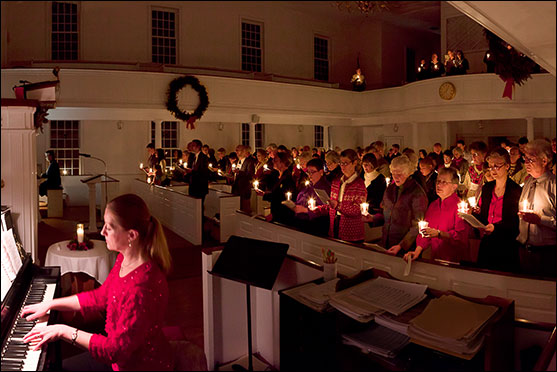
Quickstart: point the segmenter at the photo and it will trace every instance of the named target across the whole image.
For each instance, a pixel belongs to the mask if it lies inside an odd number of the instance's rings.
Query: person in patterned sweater
[[[363,179],[359,177],[356,171],[356,167],[359,160],[356,151],[350,149],[346,149],[340,155],[340,160],[339,164],[343,174],[339,179],[335,179],[332,184],[329,204],[320,206],[316,208],[315,213],[322,215],[329,214],[329,236],[343,240],[354,242],[363,242],[365,236],[364,225],[361,214],[360,205],[366,202],[367,192]]]

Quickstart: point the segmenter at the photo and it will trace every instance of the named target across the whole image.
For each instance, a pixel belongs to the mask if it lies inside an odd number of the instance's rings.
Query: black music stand
[[[278,275],[288,249],[290,245],[286,244],[240,237],[232,235],[228,240],[223,249],[212,270],[208,271],[210,274],[246,284],[247,319],[248,333],[248,370],[253,372],[252,351],[251,312],[250,286],[271,290]],[[234,370],[246,370],[241,366],[236,364],[232,366]]]

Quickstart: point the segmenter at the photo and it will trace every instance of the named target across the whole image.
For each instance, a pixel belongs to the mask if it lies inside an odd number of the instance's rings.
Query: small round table
[[[92,249],[86,251],[70,250],[67,246],[70,240],[65,240],[51,245],[48,249],[45,262],[45,266],[61,266],[61,275],[70,272],[74,273],[79,272],[84,272],[102,284],[106,279],[115,262],[117,256],[117,252],[109,251],[106,246],[106,242],[99,240],[91,240],[94,244]]]

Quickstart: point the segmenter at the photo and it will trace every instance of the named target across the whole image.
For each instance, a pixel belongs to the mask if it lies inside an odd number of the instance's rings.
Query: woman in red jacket
[[[318,207],[315,211],[319,214],[325,214],[328,212],[330,217],[329,236],[343,240],[354,242],[363,242],[365,236],[364,229],[364,223],[362,219],[360,205],[366,202],[367,193],[363,179],[358,174],[355,170],[358,162],[358,157],[357,152],[351,149],[346,149],[340,155],[340,160],[339,164],[343,174],[339,179],[334,180],[331,186],[331,191],[329,204]]]

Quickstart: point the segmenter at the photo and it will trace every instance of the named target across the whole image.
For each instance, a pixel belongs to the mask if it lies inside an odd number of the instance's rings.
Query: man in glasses
[[[540,139],[527,143],[525,150],[525,167],[530,177],[526,179],[519,202],[519,234],[517,239],[520,244],[519,252],[521,270],[526,273],[537,275],[556,277],[557,242],[556,237],[556,176],[549,171],[552,163],[552,151],[550,142]]]

